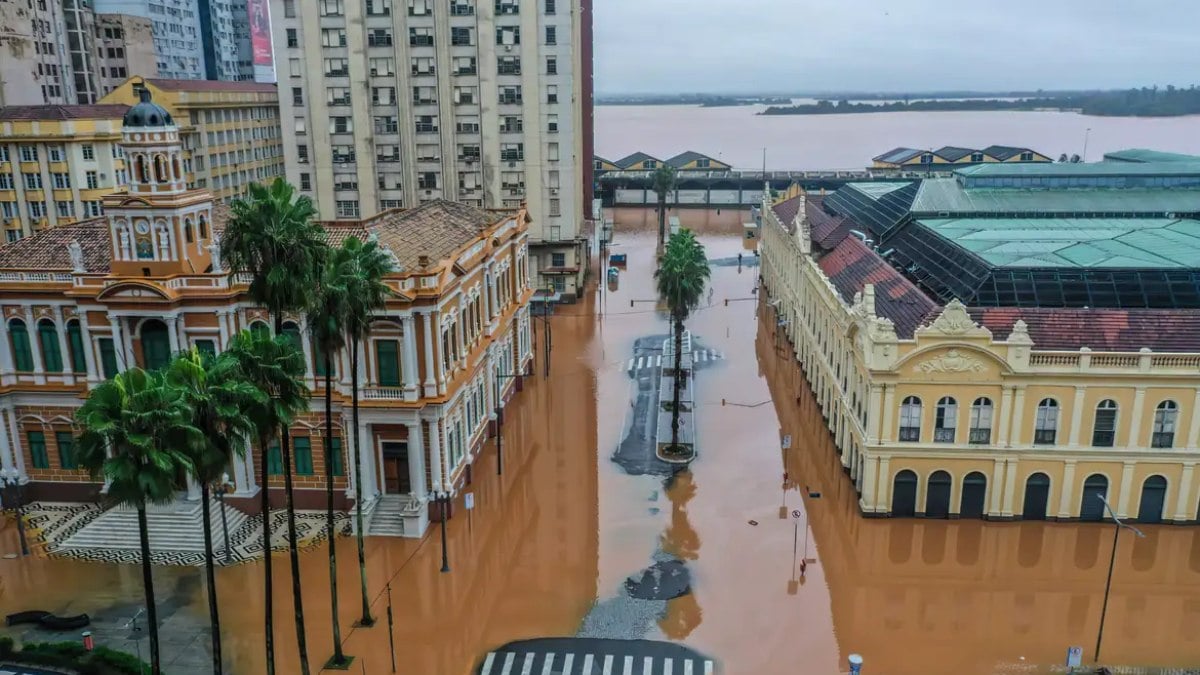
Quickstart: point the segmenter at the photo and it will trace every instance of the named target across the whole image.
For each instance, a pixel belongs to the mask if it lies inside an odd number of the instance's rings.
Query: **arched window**
[[[1115,440],[1115,433],[1117,410],[1117,404],[1112,399],[1105,399],[1099,403],[1096,410],[1093,431],[1092,446],[1097,447],[1113,447]]]
[[[1053,445],[1056,441],[1059,413],[1059,407],[1057,401],[1051,398],[1041,399],[1038,407],[1035,424],[1034,444]]]
[[[43,359],[43,365],[46,372],[53,373],[63,373],[63,366],[62,355],[59,344],[57,328],[53,321],[43,318],[38,324],[38,337]]]
[[[1139,523],[1160,523],[1162,519],[1167,489],[1167,481],[1163,476],[1155,475],[1147,478],[1143,484],[1137,519]]]
[[[68,343],[71,354],[72,371],[76,373],[86,372],[86,367],[85,348],[79,321],[73,320],[67,324]]]
[[[1081,500],[1080,519],[1086,521],[1100,521],[1105,518],[1106,508],[1102,498],[1106,498],[1108,483],[1107,477],[1101,474],[1092,474],[1085,480]]]
[[[947,396],[940,399],[937,404],[935,419],[934,436],[934,441],[941,443],[954,443],[957,413],[957,404],[955,398]]]
[[[179,157],[174,155],[172,159],[173,181],[182,181],[182,172]]]
[[[1152,440],[1152,447],[1159,448],[1168,448],[1173,447],[1174,438],[1178,414],[1178,406],[1173,400],[1164,400],[1158,404],[1155,413]]]
[[[190,219],[184,221],[185,242],[189,244],[194,243],[194,239],[193,226]]]
[[[199,228],[199,236],[201,240],[208,239],[208,231],[207,220],[205,216],[201,215],[198,220]]]
[[[141,154],[137,154],[135,157],[135,171],[139,182],[143,184],[150,183],[149,172],[145,155]]]
[[[893,486],[891,516],[905,516],[910,517],[915,515],[917,484],[917,477],[915,472],[906,469],[897,473],[894,479]]]
[[[20,372],[30,372],[34,370],[29,334],[25,323],[20,319],[12,319],[9,323],[9,336],[14,358],[14,368]]]
[[[268,337],[272,334],[270,328],[266,322],[260,320],[258,321],[253,321],[249,327],[250,332],[259,337]]]
[[[161,155],[154,155],[154,173],[156,182],[161,183],[168,182],[167,169],[165,158]]]
[[[914,396],[910,396],[903,399],[900,415],[899,441],[906,442],[918,442],[920,438],[920,430],[922,410],[922,404],[920,399]]]
[[[949,518],[950,508],[951,478],[949,473],[941,469],[931,474],[928,480],[925,516],[933,518]]]
[[[281,330],[281,335],[288,339],[294,347],[298,350],[302,349],[302,343],[300,334],[300,330],[297,324],[291,321],[282,323]]]
[[[165,367],[170,361],[171,356],[169,335],[167,326],[160,320],[148,320],[142,325],[140,334],[144,368],[148,370],[156,370]]]
[[[969,444],[986,444],[990,442],[993,413],[993,404],[990,398],[980,397],[973,402],[970,415]]]

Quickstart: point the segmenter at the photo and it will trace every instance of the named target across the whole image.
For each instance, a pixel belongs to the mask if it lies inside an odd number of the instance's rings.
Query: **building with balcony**
[[[104,197],[105,215],[54,228],[0,247],[0,312],[6,324],[0,351],[0,463],[25,475],[32,500],[93,500],[102,487],[77,466],[71,452],[75,411],[93,386],[127,367],[160,368],[181,348],[219,351],[240,330],[270,330],[270,317],[247,297],[248,280],[223,266],[218,243],[228,212],[208,189],[190,188],[184,165],[183,131],[166,108],[153,103],[148,89],[124,117],[121,145],[133,171],[127,188]],[[368,340],[360,346],[362,485],[353,484],[349,357],[338,353],[332,374],[335,437],[324,437],[324,362],[314,354],[304,316],[286,316],[282,331],[300,343],[308,363],[306,380],[314,395],[312,410],[291,427],[298,508],[323,506],[326,471],[334,472],[340,507],[359,497],[370,502],[372,531],[419,537],[429,522],[430,493],[463,487],[494,415],[521,385],[532,358],[527,211],[498,212],[437,200],[406,211],[390,210],[372,218],[322,223],[332,245],[348,237],[375,238],[396,263],[385,280],[395,293],[375,319]],[[229,504],[253,511],[259,489],[283,490],[279,448],[251,448],[228,471],[236,487]],[[198,499],[198,486],[182,480],[178,487],[190,500]],[[257,483],[263,460],[272,476],[268,487]],[[328,467],[323,459],[328,446],[333,460]]]
[[[1105,494],[1118,516],[1146,522],[1197,522],[1200,503],[1200,377],[1200,165],[1186,162],[1104,163],[1092,164],[986,164],[960,170],[950,177],[886,183],[853,183],[825,197],[798,196],[763,207],[763,279],[781,336],[790,342],[816,396],[865,515],[1100,520]]]
[[[158,64],[154,47],[152,22],[146,18],[123,14],[98,14],[95,21],[96,33],[95,43],[97,71],[95,75],[98,97],[104,97],[134,75],[153,79],[158,77]]]
[[[586,239],[592,188],[592,81],[591,0],[320,0],[273,0],[270,4],[289,180],[314,200],[323,218],[362,218],[396,207],[411,208],[430,200],[447,199],[483,208],[515,208],[524,203],[532,217],[533,269],[538,287],[569,298],[578,295],[587,265]]]
[[[154,78],[132,77],[104,97],[101,102],[132,105],[138,102],[142,90],[148,90],[154,99],[170,112],[180,129],[185,174],[189,176],[189,188],[207,189],[220,201],[226,202],[246,194],[249,183],[270,181],[284,174],[284,145],[280,125],[277,90],[276,85],[249,81],[176,80]]]
[[[70,33],[63,2],[29,2],[25,0],[0,0],[0,52],[4,55],[0,62],[0,106],[55,104],[70,105],[78,103],[73,57],[77,51],[69,42],[69,37],[79,36],[78,15],[71,11],[72,23]],[[77,3],[68,0],[67,8],[73,10]]]
[[[202,79],[206,77],[205,54],[202,24],[202,11],[197,0],[94,0],[94,11],[100,14],[120,14],[136,16],[150,21],[152,28],[152,45],[157,58],[157,74],[165,78],[192,79]],[[148,73],[131,72],[130,75],[148,75]]]
[[[125,105],[38,105],[0,107],[0,224],[7,242],[15,241],[38,231],[100,216],[103,212],[103,197],[126,183],[125,162],[120,145],[122,117],[129,107]]]

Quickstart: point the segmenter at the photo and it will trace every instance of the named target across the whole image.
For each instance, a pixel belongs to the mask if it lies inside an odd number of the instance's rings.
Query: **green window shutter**
[[[98,342],[102,365],[103,375],[106,379],[110,379],[116,375],[118,370],[116,354],[114,342],[112,338],[99,338]]]
[[[216,354],[216,342],[210,339],[197,339],[195,342],[195,347],[200,353],[212,356]]]
[[[14,365],[17,371],[30,372],[34,369],[30,342],[27,328],[24,322],[15,318],[9,325],[9,329],[14,357]]]
[[[169,364],[171,358],[170,341],[167,327],[157,321],[143,327],[141,331],[141,339],[144,365],[146,370],[158,370]]]
[[[85,348],[80,325],[78,321],[72,321],[67,325],[69,346],[71,352],[72,370],[76,373],[81,373],[86,372]]]
[[[317,348],[314,341],[312,351],[314,355],[314,372],[317,377],[322,378],[325,376],[325,360],[324,356]],[[336,377],[337,371],[338,354],[336,352],[330,355],[330,373],[331,377]]]
[[[255,321],[250,326],[249,330],[257,337],[268,337],[272,334],[270,328],[264,321]]]
[[[302,350],[302,342],[299,329],[294,323],[288,323],[282,327],[282,335],[298,350]]]
[[[332,469],[333,476],[344,476],[344,464],[342,454],[342,443],[340,437],[334,437],[329,440],[329,456],[328,461]]]
[[[267,467],[269,475],[283,475],[283,470],[281,452],[278,442],[274,442],[269,447],[267,457]]]
[[[29,431],[27,436],[32,462],[34,468],[46,469],[50,468],[50,465],[46,449],[44,432],[38,431]]]
[[[400,386],[400,368],[398,358],[398,341],[392,340],[375,340],[376,350],[376,358],[378,374],[378,381],[381,386]]]
[[[295,468],[297,475],[314,475],[313,461],[310,437],[297,437],[293,439],[293,449]]]
[[[58,340],[57,330],[53,322],[46,320],[38,324],[38,333],[44,364],[45,371],[49,373],[63,373],[63,362]]]
[[[60,432],[55,432],[56,443],[58,447],[61,468],[66,469],[76,469],[78,466],[74,453],[74,435],[70,432]]]

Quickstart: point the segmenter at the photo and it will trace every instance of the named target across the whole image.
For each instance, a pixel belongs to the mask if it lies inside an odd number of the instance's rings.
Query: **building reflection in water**
[[[862,518],[856,505],[857,495],[821,420],[821,413],[786,342],[778,345],[768,319],[760,319],[757,346],[760,368],[767,379],[783,432],[794,439],[783,460],[795,481],[823,494],[819,500],[805,499],[830,596],[841,662],[852,652],[861,653],[873,671],[916,674],[993,672],[1014,664],[1046,670],[1064,661],[1067,647],[1077,645],[1090,655],[1095,643],[1112,536],[1112,525],[1038,522],[993,523],[966,521]],[[1145,539],[1122,536],[1117,552],[1102,655],[1104,663],[1143,666],[1186,666],[1200,662],[1200,528],[1149,524]]]

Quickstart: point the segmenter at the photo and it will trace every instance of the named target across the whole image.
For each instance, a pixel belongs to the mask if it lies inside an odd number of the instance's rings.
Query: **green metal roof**
[[[1167,161],[1136,163],[1130,162],[1062,163],[986,163],[955,170],[956,174],[977,178],[987,177],[1036,176],[1066,177],[1073,176],[1165,176],[1200,175],[1200,157],[1184,161]]]
[[[1200,161],[1200,156],[1154,150],[1150,149],[1135,148],[1106,153],[1103,159],[1111,161],[1144,163],[1149,162],[1195,162]]]
[[[920,219],[918,223],[980,257],[989,264],[1000,267],[1117,268],[1200,268],[1200,221],[1158,218],[972,218],[968,219]]]
[[[911,184],[910,182],[859,182],[857,183],[848,183],[845,187],[851,187],[875,199],[878,199],[896,190]]]
[[[1111,214],[1164,215],[1168,213],[1200,213],[1200,189],[1134,188],[1115,189],[1095,188],[1036,189],[1022,188],[965,188],[953,177],[924,179],[910,210],[917,215],[994,214]],[[1126,168],[1139,165],[1126,163]]]

